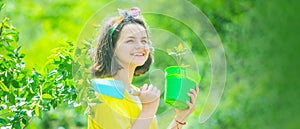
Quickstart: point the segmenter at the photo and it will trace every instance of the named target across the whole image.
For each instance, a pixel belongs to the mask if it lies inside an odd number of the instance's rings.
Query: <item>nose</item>
[[[144,44],[140,42],[138,42],[135,46],[136,49],[145,49],[149,46],[146,44]]]
[[[152,45],[140,42],[138,42],[137,44],[136,42],[135,49],[145,49],[149,51],[154,51],[154,47],[153,49]]]

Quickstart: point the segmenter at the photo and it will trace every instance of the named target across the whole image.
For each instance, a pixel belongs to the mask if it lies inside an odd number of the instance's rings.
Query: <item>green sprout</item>
[[[172,49],[167,49],[168,55],[170,55],[174,57],[178,64],[178,66],[185,67],[189,67],[189,65],[186,65],[183,63],[184,55],[187,54],[187,48],[184,48],[183,44],[182,43],[178,43],[180,44]]]

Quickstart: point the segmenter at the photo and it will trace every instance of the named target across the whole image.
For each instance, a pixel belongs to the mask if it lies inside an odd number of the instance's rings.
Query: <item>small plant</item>
[[[172,49],[167,49],[168,54],[175,57],[176,62],[177,60],[178,66],[185,67],[189,67],[189,65],[186,65],[183,63],[184,55],[188,54],[187,53],[187,48],[184,48],[183,44],[182,43],[178,43],[180,44]]]
[[[191,88],[192,89],[196,89],[195,88],[198,84],[201,78],[201,77],[198,73],[191,69],[186,67],[189,67],[189,65],[186,65],[182,62],[184,61],[184,57],[187,53],[187,49],[185,49],[181,42],[176,48],[175,46],[172,50],[168,49],[167,50],[168,54],[175,57],[176,60],[178,64],[177,66],[171,66],[166,68],[165,70],[166,74],[165,73],[166,77],[165,86],[166,84],[165,90],[164,101],[168,106],[172,106],[177,109],[185,109],[189,108],[185,101],[191,101],[189,96],[187,96],[187,93],[189,93]]]

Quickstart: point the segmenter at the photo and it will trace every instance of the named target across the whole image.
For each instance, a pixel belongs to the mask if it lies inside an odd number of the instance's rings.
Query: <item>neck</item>
[[[129,89],[131,88],[132,78],[133,80],[134,72],[136,67],[132,66],[130,66],[126,68],[125,67],[119,70],[115,76],[113,76],[114,79],[119,80],[123,82],[124,86],[125,89]]]

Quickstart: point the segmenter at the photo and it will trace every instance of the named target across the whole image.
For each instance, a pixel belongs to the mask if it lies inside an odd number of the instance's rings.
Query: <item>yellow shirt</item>
[[[88,120],[88,128],[91,129],[130,129],[135,122],[139,115],[141,110],[141,106],[139,98],[137,96],[133,96],[129,94],[125,91],[124,94],[124,99],[122,100],[103,95],[97,94],[98,98],[100,99],[101,103],[93,107],[92,108],[92,115],[89,115]],[[156,117],[154,117],[150,125],[150,129],[158,129],[158,127]]]

